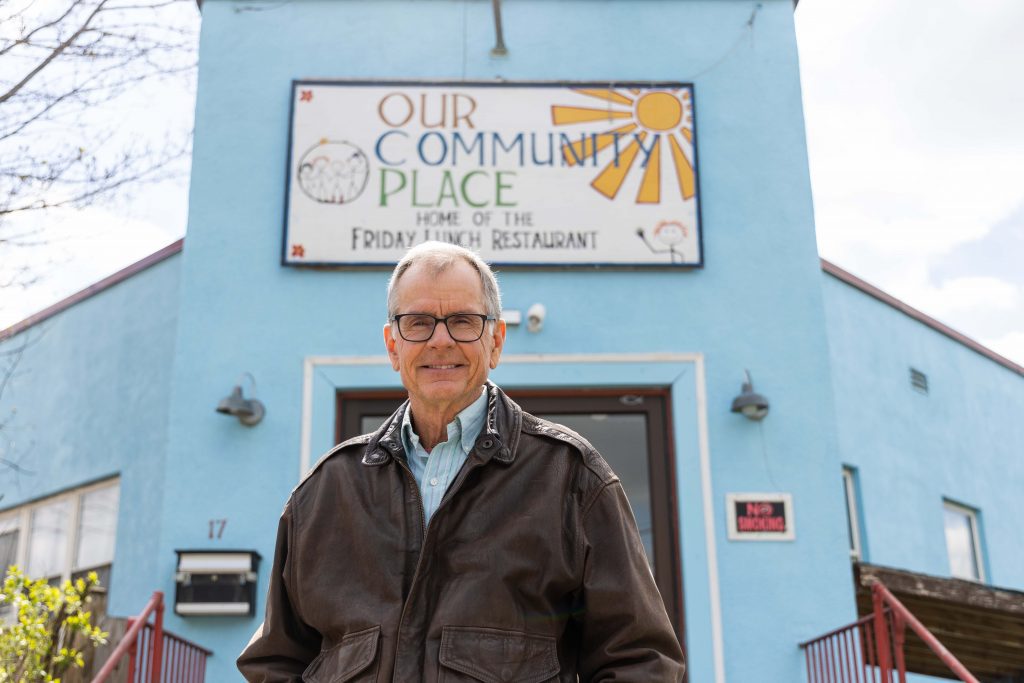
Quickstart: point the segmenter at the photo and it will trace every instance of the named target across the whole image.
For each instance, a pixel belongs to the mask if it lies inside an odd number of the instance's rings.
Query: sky
[[[795,13],[809,158],[819,250],[823,257],[1020,364],[1024,364],[1024,128],[1024,91],[1019,82],[1024,69],[1024,1],[1012,0],[802,0]],[[137,189],[114,204],[53,213],[40,220],[50,239],[25,254],[43,275],[32,287],[7,294],[0,304],[1,329],[174,241],[185,233],[187,210],[187,164],[178,179]],[[157,91],[140,91],[120,104],[118,114],[127,122],[159,116],[160,128],[190,127],[195,97],[187,84],[163,86]]]
[[[65,208],[19,213],[0,221],[0,330],[141,259],[183,235],[187,221],[188,159],[181,159],[161,170],[170,178],[161,182],[132,185],[114,198],[82,209]],[[195,101],[193,72],[181,75],[152,77],[126,85],[123,94],[108,102],[84,109],[73,105],[60,117],[39,129],[28,128],[16,145],[33,145],[42,155],[54,140],[64,147],[167,150],[184,144],[192,127]],[[67,0],[0,0],[1,13],[15,18],[0,22],[0,40],[5,44],[20,36],[19,12],[24,12],[26,30],[39,25],[39,16],[48,19],[61,15],[67,8]],[[180,0],[155,12],[146,10],[145,17],[182,29],[187,37],[152,31],[152,37],[173,42],[195,42],[200,16],[194,0]],[[38,62],[39,52],[13,52],[0,59],[0,83],[7,85],[18,81]],[[79,58],[60,68],[49,67],[42,72],[44,83],[31,82],[26,90],[46,88],[45,78],[55,81],[85,72]],[[13,271],[27,265],[32,275],[30,287],[2,286],[9,281],[21,282]],[[188,50],[160,63],[164,65],[189,62]],[[124,19],[114,14],[105,25],[139,20],[138,12]],[[4,241],[14,234],[23,236],[14,247]],[[0,151],[11,155],[19,152],[7,143]],[[1,106],[0,114],[17,117]],[[163,6],[162,0],[145,0]]]
[[[801,0],[795,15],[816,226],[820,255],[1018,363],[1024,364],[1024,128],[1024,90],[1019,82],[1024,69],[1024,3],[1019,0]]]

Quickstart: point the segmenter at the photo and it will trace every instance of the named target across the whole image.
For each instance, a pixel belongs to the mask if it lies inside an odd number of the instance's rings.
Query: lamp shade
[[[752,381],[748,372],[747,372],[745,381],[742,386],[741,393],[732,401],[731,411],[734,413],[740,413],[749,419],[756,421],[762,420],[768,414],[770,406],[768,399],[764,396],[754,391]]]

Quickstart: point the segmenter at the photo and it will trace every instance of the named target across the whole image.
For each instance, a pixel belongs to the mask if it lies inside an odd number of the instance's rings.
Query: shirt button
[[[439,482],[439,480],[435,477],[430,480],[430,485],[433,486],[437,486]]]

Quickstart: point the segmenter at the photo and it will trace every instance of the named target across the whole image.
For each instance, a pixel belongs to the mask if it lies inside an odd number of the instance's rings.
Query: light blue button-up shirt
[[[438,507],[447,489],[467,459],[479,434],[486,416],[487,394],[485,386],[478,399],[459,413],[452,422],[447,425],[447,440],[438,444],[428,453],[422,446],[419,438],[413,429],[410,410],[406,410],[402,423],[401,434],[409,467],[419,487],[423,503],[426,523]]]

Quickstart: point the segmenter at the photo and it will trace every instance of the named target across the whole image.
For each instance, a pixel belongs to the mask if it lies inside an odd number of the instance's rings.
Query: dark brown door
[[[669,398],[668,390],[590,389],[559,389],[555,390],[512,390],[508,392],[526,411],[566,426],[581,434],[597,448],[620,478],[634,513],[647,555],[670,617],[682,642],[684,634],[683,605],[674,460],[671,448]],[[376,429],[405,399],[403,392],[338,392],[336,436],[339,441]]]

